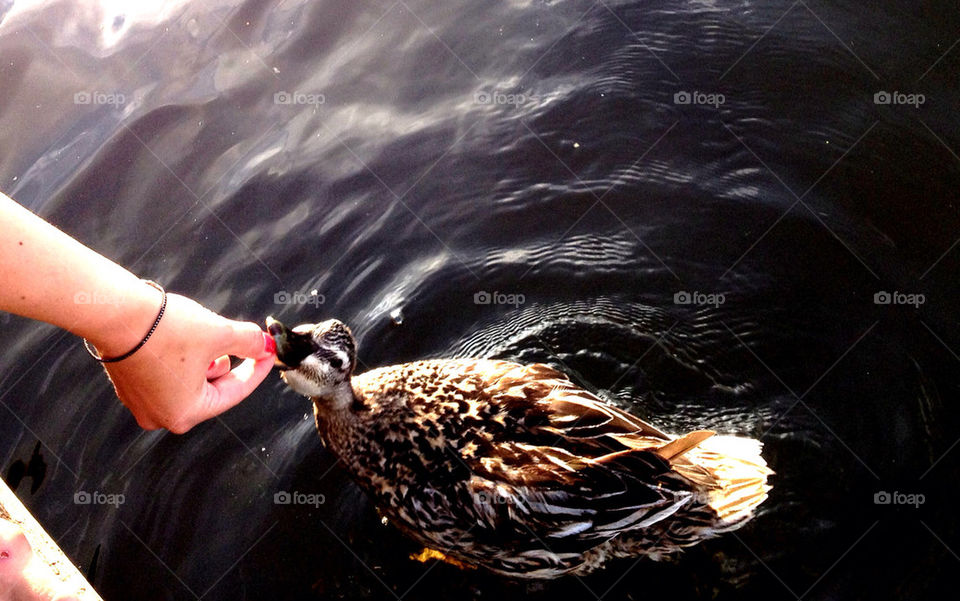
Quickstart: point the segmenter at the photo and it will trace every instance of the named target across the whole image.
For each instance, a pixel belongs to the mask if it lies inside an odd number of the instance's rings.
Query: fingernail
[[[275,356],[277,350],[276,343],[273,337],[269,333],[263,332],[264,342],[264,352]]]

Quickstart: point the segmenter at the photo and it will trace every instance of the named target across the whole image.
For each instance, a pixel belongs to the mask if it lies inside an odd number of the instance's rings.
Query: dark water
[[[492,356],[553,364],[603,396],[670,430],[708,427],[761,438],[776,476],[770,499],[746,529],[693,548],[670,564],[624,561],[590,577],[529,586],[405,559],[415,548],[380,520],[312,430],[308,404],[271,377],[245,404],[183,436],[140,431],[75,338],[43,325],[3,315],[0,426],[4,475],[24,472],[38,441],[46,475],[20,478],[18,493],[107,599],[735,599],[926,599],[945,590],[960,562],[956,499],[960,330],[957,319],[960,164],[960,11],[955,3],[755,2],[204,2],[130,13],[59,1],[35,10],[0,1],[0,189],[111,258],[231,317],[309,321],[335,316],[353,326],[366,367],[429,357]],[[317,506],[274,504],[279,490],[324,496]],[[924,495],[922,506],[874,503],[880,491]],[[123,505],[77,505],[76,492],[124,495]],[[899,92],[888,105],[874,102],[879,91]],[[496,303],[478,304],[474,295],[497,291]],[[899,293],[889,305],[874,302],[882,292]],[[698,303],[674,302],[685,291]]]

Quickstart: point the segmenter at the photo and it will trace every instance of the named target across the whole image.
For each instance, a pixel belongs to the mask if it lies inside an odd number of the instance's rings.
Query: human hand
[[[162,297],[158,288],[73,239],[0,193],[0,309],[54,324],[90,341],[103,358],[121,357],[137,345],[155,322]],[[142,428],[165,428],[181,434],[203,420],[219,414],[240,402],[265,378],[270,369],[274,352],[273,340],[254,324],[228,320],[181,296],[169,294],[167,308],[157,327],[144,346],[125,359],[105,365],[120,400],[128,407]],[[227,355],[249,358],[231,372]]]
[[[191,299],[175,294],[168,294],[166,310],[156,330],[143,347],[127,359],[105,365],[118,397],[134,416],[140,426],[146,429],[165,428],[175,433],[184,433],[200,422],[220,414],[239,403],[263,381],[272,367],[275,350],[273,339],[254,323],[229,320],[205,308]],[[231,371],[229,355],[248,358]],[[104,348],[94,340],[97,348]]]

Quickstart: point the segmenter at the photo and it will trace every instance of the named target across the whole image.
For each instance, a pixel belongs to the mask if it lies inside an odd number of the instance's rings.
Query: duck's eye
[[[329,358],[329,362],[334,368],[338,370],[341,369],[343,364],[341,359],[339,357],[333,356]]]

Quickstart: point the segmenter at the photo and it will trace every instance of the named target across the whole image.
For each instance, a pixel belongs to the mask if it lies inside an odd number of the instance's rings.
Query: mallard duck
[[[767,495],[769,475],[759,441],[700,430],[675,438],[575,385],[566,375],[544,364],[526,365],[491,359],[425,360],[374,369],[355,376],[357,347],[350,329],[337,319],[290,328],[268,317],[267,325],[277,344],[277,364],[288,387],[312,399],[318,432],[386,519],[426,548],[420,558],[436,557],[466,568],[483,568],[512,578],[552,578],[567,574],[585,575],[612,558],[643,556],[659,559],[700,541],[743,526]]]

